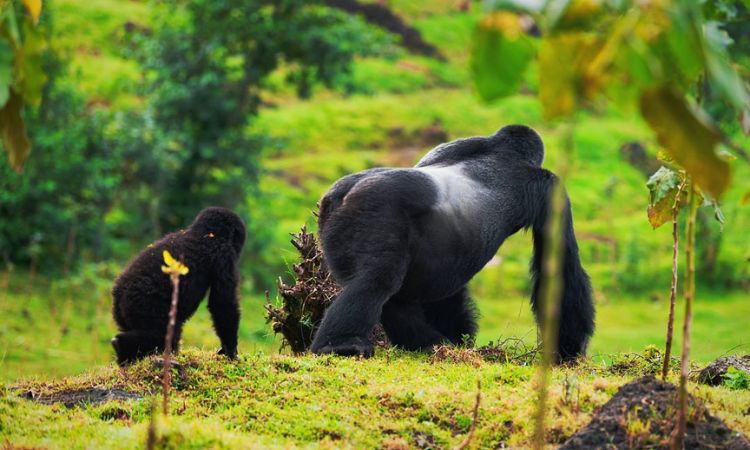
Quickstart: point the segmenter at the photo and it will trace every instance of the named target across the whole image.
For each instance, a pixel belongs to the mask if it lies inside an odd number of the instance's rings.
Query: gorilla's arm
[[[566,193],[562,222],[563,263],[562,268],[562,293],[560,306],[558,348],[557,357],[558,361],[565,361],[584,354],[590,337],[594,329],[594,308],[592,300],[590,280],[580,262],[578,246],[573,226],[573,221],[570,202]],[[557,179],[553,173],[543,169],[533,169],[536,173],[531,176],[531,181],[527,187],[524,204],[527,212],[526,227],[531,227],[534,244],[533,256],[530,268],[533,282],[531,302],[537,321],[541,328],[542,314],[539,302],[542,277],[542,264],[545,248],[547,220],[549,215],[549,206]]]
[[[223,261],[216,263],[215,271],[209,293],[208,306],[216,333],[220,340],[221,344],[220,354],[224,354],[230,358],[235,358],[237,353],[237,340],[240,312],[237,293],[237,289],[239,276],[234,258],[227,255],[219,258]]]

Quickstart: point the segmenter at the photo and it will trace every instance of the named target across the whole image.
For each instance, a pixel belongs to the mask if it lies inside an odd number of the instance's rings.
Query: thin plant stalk
[[[567,177],[569,165],[573,152],[573,127],[572,123],[565,127],[563,150],[557,169],[558,181],[555,185],[550,203],[548,218],[546,225],[545,246],[542,263],[542,280],[540,290],[542,318],[542,360],[537,372],[537,385],[538,393],[533,442],[533,449],[544,449],[548,395],[548,387],[551,369],[558,338],[560,302],[562,291],[562,261],[563,257],[562,236],[562,224],[565,201],[564,181]]]
[[[689,212],[686,230],[686,246],[685,250],[686,260],[685,312],[683,327],[683,335],[680,372],[679,395],[679,407],[676,427],[672,437],[671,449],[680,450],[684,449],[684,437],[686,429],[688,406],[687,382],[689,365],[690,336],[692,317],[692,306],[695,295],[695,248],[696,216],[698,206],[694,187],[690,185],[688,193],[688,202]]]
[[[674,203],[672,209],[672,231],[673,243],[672,266],[672,274],[670,294],[670,304],[667,328],[666,344],[662,369],[662,380],[666,381],[668,373],[673,339],[673,329],[676,299],[678,278],[678,250],[679,238],[678,229],[679,207],[680,198],[683,190],[688,180],[686,179],[678,188]]]
[[[454,450],[462,450],[466,448],[470,443],[473,437],[478,421],[478,417],[481,400],[481,382],[478,378],[477,383],[477,389],[473,411],[472,418],[472,422],[469,430],[465,439],[454,448]]]
[[[156,412],[157,408],[156,404],[156,400],[157,399],[153,398],[150,409],[150,417],[149,424],[147,430],[146,450],[152,450],[155,448],[156,440]]]
[[[171,385],[171,367],[172,345],[176,323],[176,319],[179,291],[179,273],[171,272],[170,277],[172,284],[172,296],[169,314],[169,319],[165,339],[165,344],[163,356],[164,366],[162,383],[163,387],[163,396],[162,409],[164,415],[168,415],[168,398]]]

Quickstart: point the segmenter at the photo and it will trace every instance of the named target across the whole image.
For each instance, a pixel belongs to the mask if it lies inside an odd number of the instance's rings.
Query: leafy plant
[[[739,390],[744,389],[750,389],[750,374],[746,371],[741,370],[731,365],[723,376],[724,381],[723,385],[731,389]]]

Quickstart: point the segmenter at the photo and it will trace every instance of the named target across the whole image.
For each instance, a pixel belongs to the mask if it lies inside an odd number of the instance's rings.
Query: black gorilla
[[[160,271],[163,264],[163,250],[168,250],[175,258],[180,259],[189,267],[189,274],[180,277],[178,308],[173,347],[177,352],[183,324],[194,314],[209,288],[208,306],[215,330],[221,342],[220,353],[234,359],[237,351],[237,335],[240,315],[237,291],[239,277],[237,263],[245,241],[246,232],[244,223],[236,214],[226,208],[213,207],[202,210],[187,229],[166,235],[135,257],[116,280],[112,291],[113,301],[113,316],[121,332],[111,340],[117,355],[117,362],[122,365],[136,360],[147,355],[163,351],[171,299],[172,286],[169,277]]]
[[[526,126],[514,125],[503,128],[493,136],[462,139],[440,145],[430,152],[412,169],[375,168],[345,177],[336,182],[322,199],[319,217],[320,236],[326,264],[344,291],[328,310],[310,349],[316,353],[359,354],[370,356],[374,347],[367,337],[379,319],[392,343],[407,349],[424,349],[443,342],[459,343],[465,335],[472,337],[476,334],[476,310],[465,285],[492,257],[506,238],[524,228],[531,228],[534,242],[531,270],[533,280],[532,307],[540,322],[539,300],[541,258],[549,198],[557,178],[541,167],[544,154],[543,143],[536,132]],[[564,241],[563,290],[557,359],[566,360],[583,354],[594,328],[594,310],[589,279],[580,262],[569,203],[567,199],[564,215]]]

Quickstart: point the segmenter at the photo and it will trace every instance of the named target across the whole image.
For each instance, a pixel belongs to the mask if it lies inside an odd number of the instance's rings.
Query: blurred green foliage
[[[9,262],[35,261],[36,253],[44,253],[44,266],[68,265],[80,255],[79,249],[91,249],[96,260],[132,251],[128,243],[138,243],[188,224],[200,209],[214,204],[237,209],[257,232],[246,199],[258,197],[259,156],[268,141],[261,135],[246,130],[261,105],[260,91],[269,76],[282,64],[286,69],[286,82],[293,84],[299,97],[310,96],[315,83],[349,90],[352,80],[352,65],[355,55],[378,55],[391,44],[386,35],[356,18],[309,1],[240,1],[174,0],[154,6],[148,28],[131,23],[123,37],[126,56],[136,61],[143,72],[139,106],[120,110],[88,109],[74,87],[54,82],[65,70],[61,67],[48,67],[50,82],[41,111],[30,116],[39,150],[23,174],[14,175],[3,165],[0,212],[11,219],[1,224],[0,253]],[[251,234],[247,252],[256,253],[267,243],[260,232]],[[250,267],[250,274],[271,279],[267,269]],[[49,61],[58,61],[53,52],[47,52]]]

